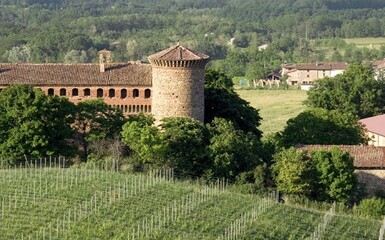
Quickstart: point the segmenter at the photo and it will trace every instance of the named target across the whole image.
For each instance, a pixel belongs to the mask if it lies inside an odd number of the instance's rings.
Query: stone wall
[[[204,77],[205,72],[204,68],[189,68],[153,66],[152,75],[153,73],[153,100],[152,104],[153,108],[153,113],[156,120],[156,124],[159,124],[164,117],[181,116],[190,117],[198,120],[202,122],[204,121]]]
[[[356,169],[355,172],[357,176],[359,182],[365,185],[367,192],[370,196],[374,196],[377,192],[381,191],[385,193],[385,170],[379,169],[368,170],[368,169],[362,170],[364,169]]]

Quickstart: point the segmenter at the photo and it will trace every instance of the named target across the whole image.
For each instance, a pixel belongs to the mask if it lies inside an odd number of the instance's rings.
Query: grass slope
[[[272,133],[283,130],[283,129],[286,124],[287,120],[296,116],[307,108],[303,104],[303,102],[307,97],[306,91],[296,90],[236,90],[240,97],[250,102],[250,105],[259,110],[260,116],[263,118],[261,122],[260,130],[262,130],[265,136],[270,133]]]
[[[385,39],[384,37],[381,37],[377,38],[360,38],[344,39],[346,43],[350,44],[351,43],[355,44],[358,47],[377,48],[381,47],[381,46],[385,45]]]
[[[0,170],[0,194],[1,206],[0,225],[1,239],[228,239],[230,235],[239,239],[304,239],[310,236],[318,224],[322,221],[324,213],[316,211],[283,205],[256,196],[229,192],[220,185],[209,187],[190,182],[177,181],[171,178],[169,173],[139,175],[76,169],[43,168],[35,169]],[[349,216],[337,216],[325,233],[337,239],[342,236],[346,239],[376,239],[381,222],[373,220],[353,218]]]

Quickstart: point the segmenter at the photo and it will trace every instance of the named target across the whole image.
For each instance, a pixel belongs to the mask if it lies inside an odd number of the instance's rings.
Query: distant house
[[[347,67],[348,66],[346,62],[327,62],[329,63],[321,62],[315,62],[311,63],[287,64],[282,64],[282,76],[287,76],[287,83],[290,85],[295,85],[304,86],[305,91],[309,86],[313,85],[315,80],[324,78],[325,77],[333,77],[339,74],[344,72]]]
[[[359,123],[363,124],[365,129],[366,129],[367,136],[371,139],[368,144],[370,145],[377,146],[385,147],[385,114],[367,118],[359,120]]]
[[[355,173],[359,182],[365,185],[368,195],[374,195],[380,192],[385,192],[385,147],[366,146],[360,145],[337,145],[337,147],[343,151],[350,153],[354,160]],[[315,150],[324,149],[328,150],[335,146],[329,145],[302,145],[297,147],[298,150]]]

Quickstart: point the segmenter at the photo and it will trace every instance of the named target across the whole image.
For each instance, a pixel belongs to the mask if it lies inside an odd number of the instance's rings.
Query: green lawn
[[[262,118],[260,129],[263,131],[264,135],[275,132],[283,130],[287,120],[298,115],[307,108],[303,105],[303,101],[306,99],[307,95],[306,91],[296,90],[236,90],[240,97],[248,101],[255,109],[260,109],[259,113]]]
[[[351,43],[355,44],[358,47],[366,47],[373,48],[371,47],[378,48],[383,45],[385,45],[385,37],[381,37],[379,38],[360,38],[344,39],[346,43],[350,44]]]

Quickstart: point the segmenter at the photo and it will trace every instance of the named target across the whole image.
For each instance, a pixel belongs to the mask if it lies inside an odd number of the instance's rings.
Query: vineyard
[[[345,215],[336,215],[334,211],[323,212],[279,204],[272,198],[262,198],[258,196],[234,193],[227,190],[225,182],[219,181],[208,186],[189,181],[180,181],[175,179],[171,170],[156,170],[143,174],[132,174],[77,168],[65,168],[58,164],[54,167],[41,167],[37,164],[24,168],[0,170],[0,196],[1,206],[0,225],[1,239],[218,239],[222,240],[233,239],[379,239],[381,221],[357,218]]]

